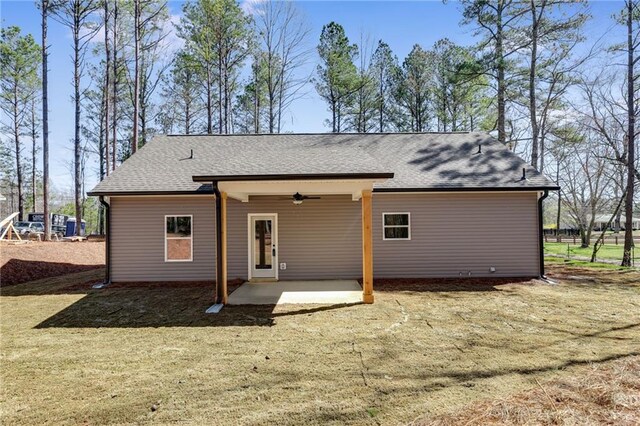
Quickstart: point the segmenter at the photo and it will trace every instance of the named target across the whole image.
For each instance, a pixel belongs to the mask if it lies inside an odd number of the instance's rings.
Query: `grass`
[[[591,258],[593,247],[581,248],[579,244],[577,245],[562,243],[548,242],[544,244],[545,254],[568,256],[575,256],[585,258]],[[612,244],[605,244],[598,250],[597,259],[621,261],[623,253],[623,244],[618,245]],[[640,248],[634,251],[634,257],[637,266],[640,266]]]
[[[544,258],[547,265],[553,265],[558,266],[563,265],[569,267],[578,267],[590,269],[594,269],[598,270],[603,269],[614,271],[624,271],[629,270],[629,268],[623,267],[616,263],[592,262],[584,260],[567,259],[563,257],[558,257],[548,256]]]
[[[146,286],[92,290],[89,284],[102,278],[100,269],[1,288],[0,307],[1,378],[0,412],[3,424],[120,424],[125,423],[252,424],[402,424],[418,419],[425,423],[482,401],[504,399],[551,381],[587,375],[595,367],[640,355],[640,276],[639,272],[549,265],[549,276],[562,281],[558,286],[535,281],[473,286],[377,286],[375,305],[225,307],[219,315],[203,314],[211,302],[211,287],[203,284],[154,287]]]

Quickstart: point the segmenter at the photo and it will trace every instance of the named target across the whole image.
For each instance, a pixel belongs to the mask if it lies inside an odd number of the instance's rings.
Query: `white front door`
[[[249,214],[249,268],[250,274],[249,278],[268,278],[277,279],[277,214]]]

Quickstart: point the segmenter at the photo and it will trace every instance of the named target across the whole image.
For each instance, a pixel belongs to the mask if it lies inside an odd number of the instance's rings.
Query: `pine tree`
[[[323,27],[318,47],[317,47],[321,62],[317,67],[317,73],[318,77],[315,81],[316,89],[321,97],[328,103],[331,114],[331,122],[332,132],[341,133],[345,113],[351,101],[352,95],[359,89],[359,79],[357,69],[353,61],[358,56],[358,47],[354,44],[350,44],[343,27],[335,22],[331,22]]]
[[[37,97],[40,83],[38,72],[38,68],[40,64],[40,48],[31,35],[22,35],[19,27],[11,26],[1,30],[0,35],[0,108],[4,113],[6,121],[2,123],[3,131],[13,140],[15,168],[17,183],[19,220],[23,219],[25,207],[25,194],[23,144],[21,137],[24,133],[28,133],[29,110],[33,100]]]

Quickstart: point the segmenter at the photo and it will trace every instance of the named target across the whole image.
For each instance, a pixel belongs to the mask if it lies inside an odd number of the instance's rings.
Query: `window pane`
[[[385,228],[384,231],[386,240],[387,239],[408,239],[409,237],[409,229],[405,227],[399,227],[397,228]]]
[[[255,258],[254,256],[255,264],[255,269],[272,269],[272,245],[271,238],[272,220],[255,220],[255,234],[254,232],[255,239]]]
[[[166,239],[167,249],[167,260],[191,260],[191,239]]]
[[[191,216],[178,216],[176,217],[167,217],[166,222],[166,237],[191,237]]]
[[[384,219],[385,225],[405,225],[405,226],[409,225],[409,219],[408,214],[385,214]]]

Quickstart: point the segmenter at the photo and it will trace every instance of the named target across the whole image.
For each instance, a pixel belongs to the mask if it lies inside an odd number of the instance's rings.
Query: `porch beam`
[[[362,247],[363,275],[362,286],[363,290],[362,301],[367,304],[374,303],[373,288],[373,255],[372,232],[372,190],[363,190],[361,199],[362,221]]]

